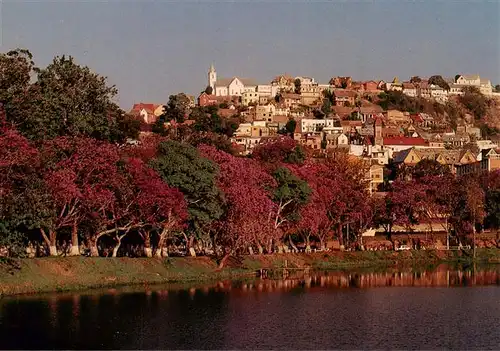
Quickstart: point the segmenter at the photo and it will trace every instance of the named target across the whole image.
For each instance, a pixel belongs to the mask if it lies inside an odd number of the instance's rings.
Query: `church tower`
[[[215,94],[215,84],[217,80],[217,74],[213,64],[210,67],[208,74],[208,86],[212,87],[212,94]]]

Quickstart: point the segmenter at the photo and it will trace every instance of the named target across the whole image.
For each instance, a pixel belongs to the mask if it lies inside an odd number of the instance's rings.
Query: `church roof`
[[[215,81],[215,86],[224,87],[225,87],[229,86],[234,79],[236,79],[240,80],[243,84],[245,86],[257,86],[258,84],[254,81],[250,79],[237,77],[233,77],[231,78],[225,78],[217,79],[216,83]]]

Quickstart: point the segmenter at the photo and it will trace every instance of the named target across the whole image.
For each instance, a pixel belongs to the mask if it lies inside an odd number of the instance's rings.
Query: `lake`
[[[377,272],[313,272],[306,276],[292,276],[287,279],[257,279],[218,282],[196,286],[183,285],[179,286],[129,287],[88,292],[12,297],[0,299],[0,348],[5,349],[309,349],[379,349],[383,348],[414,349],[497,349],[500,345],[500,266],[495,266],[473,272],[453,270],[441,267],[435,271]]]

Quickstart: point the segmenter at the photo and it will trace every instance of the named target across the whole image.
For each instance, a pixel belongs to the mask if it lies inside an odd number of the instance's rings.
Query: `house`
[[[470,135],[466,133],[445,133],[442,137],[443,142],[448,146],[454,148],[460,148],[464,146],[466,144],[470,142]]]
[[[359,106],[358,113],[359,111],[361,121],[364,123],[369,119],[373,119],[378,115],[380,115],[383,111],[382,107],[378,105],[374,104],[365,104],[360,107]]]
[[[411,120],[410,117],[409,113],[400,111],[398,110],[387,110],[386,113],[387,118],[388,122],[393,123],[397,125],[404,125],[409,124]]]
[[[268,105],[261,106],[261,105],[255,107],[255,120],[262,120],[271,122],[272,120],[272,116],[274,116],[276,108],[272,103]]]
[[[399,81],[398,77],[394,77],[393,81],[390,83],[386,83],[386,90],[391,91],[402,91],[403,89],[402,83]]]
[[[220,96],[210,95],[205,92],[204,92],[199,95],[198,100],[198,104],[200,107],[213,106],[218,105],[222,103],[233,104],[237,104],[239,99],[240,98],[228,96]]]
[[[352,78],[350,77],[336,77],[331,79],[330,78],[329,85],[335,88],[350,89],[350,88],[352,84]]]
[[[244,91],[241,96],[241,101],[243,106],[247,106],[250,104],[258,104],[260,95],[258,92],[254,91]]]
[[[460,75],[456,78],[455,83],[461,85],[474,86],[478,86],[481,84],[481,80],[479,75]]]
[[[335,90],[333,93],[335,101],[335,105],[339,106],[343,106],[350,107],[355,105],[355,101],[357,96],[357,92],[350,90]]]
[[[236,77],[221,79],[217,79],[217,72],[212,64],[208,72],[208,84],[212,89],[212,94],[218,96],[241,96],[246,91],[257,91],[257,84],[250,80],[242,78]]]
[[[284,93],[281,95],[282,103],[288,108],[290,108],[298,106],[301,102],[301,96],[300,94],[290,93]]]
[[[340,119],[345,119],[349,117],[352,113],[356,111],[357,110],[353,107],[343,106],[332,106],[331,109],[334,114]]]
[[[377,163],[375,163],[370,166],[368,170],[369,188],[369,193],[371,194],[378,191],[379,187],[384,184],[384,166],[381,165]]]
[[[303,118],[300,122],[301,129],[300,130],[301,133],[310,133],[319,132],[323,130],[325,128],[329,128],[334,127],[334,119],[313,119]]]
[[[151,124],[155,123],[158,117],[163,114],[164,106],[160,104],[146,103],[138,103],[134,104],[130,112],[133,116],[140,117],[146,124]]]
[[[414,147],[426,147],[428,144],[423,138],[419,137],[416,138],[399,136],[401,137],[383,137],[383,145],[388,148],[395,152],[405,150]]]
[[[486,79],[481,79],[480,75],[458,75],[455,81],[455,85],[453,91],[454,94],[457,94],[463,87],[468,86],[474,86],[479,88],[480,92],[488,96],[492,95],[493,88],[490,80]]]
[[[427,99],[431,99],[431,85],[426,81],[421,81],[416,85],[417,87],[417,96],[421,98]]]
[[[402,90],[403,94],[404,94],[411,97],[417,97],[417,88],[415,84],[408,82],[403,82],[402,85]]]
[[[371,80],[363,83],[362,83],[364,91],[369,92],[379,91],[379,83],[375,81]]]
[[[448,91],[439,86],[430,84],[430,89],[431,98],[440,103],[446,103],[448,100]]]

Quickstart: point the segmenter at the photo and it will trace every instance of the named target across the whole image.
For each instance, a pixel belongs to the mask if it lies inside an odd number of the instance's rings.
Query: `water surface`
[[[0,348],[5,349],[307,349],[372,349],[376,348],[433,349],[497,349],[500,345],[500,278],[499,267],[476,272],[441,269],[433,272],[325,273],[316,272],[306,276],[277,280],[229,281],[194,287],[159,286],[152,288],[137,287],[76,294],[54,294],[0,299]]]

